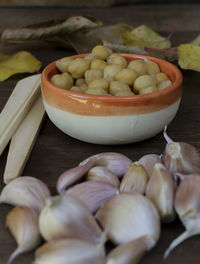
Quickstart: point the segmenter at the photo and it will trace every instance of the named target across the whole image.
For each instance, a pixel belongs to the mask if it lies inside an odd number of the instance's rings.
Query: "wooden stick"
[[[12,137],[7,158],[7,161],[4,173],[4,181],[7,185],[7,183],[21,175],[22,172],[30,155],[32,149],[38,134],[43,119],[45,115],[45,111],[42,100],[42,96],[40,95],[24,119],[21,123]]]

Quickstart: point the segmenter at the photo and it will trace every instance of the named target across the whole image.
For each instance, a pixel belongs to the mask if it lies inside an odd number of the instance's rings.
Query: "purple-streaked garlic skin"
[[[90,160],[89,162],[85,163],[85,164],[68,170],[61,174],[57,182],[56,187],[58,193],[60,194],[64,193],[66,188],[70,186],[74,183],[78,181],[80,179],[85,176],[85,175],[88,171],[89,170],[94,166],[95,162],[95,160]]]
[[[95,160],[95,166],[103,166],[109,170],[114,174],[119,177],[119,178],[123,176],[133,161],[129,159],[129,158],[122,154],[113,152],[108,152],[106,153],[100,153],[90,157],[80,163],[79,165],[83,165],[89,161],[91,160]]]
[[[122,154],[113,152],[109,152],[107,153],[102,153],[94,155],[81,162],[78,167],[65,171],[59,178],[57,182],[56,188],[58,193],[61,194],[65,191],[65,189],[83,177],[92,167],[97,166],[103,166],[109,170],[114,174],[119,177],[123,176],[124,172],[125,173],[132,162],[129,158]]]
[[[148,182],[146,189],[146,197],[150,199],[153,203],[157,209],[160,215],[162,223],[167,223],[172,222],[175,218],[176,216],[174,208],[175,185],[175,184],[172,177],[169,173],[168,171],[162,163],[156,163],[154,166],[153,171],[151,177]]]
[[[141,194],[144,194],[148,180],[148,176],[144,167],[138,162],[135,162],[131,164],[129,168],[124,175],[121,182],[120,187],[120,192],[124,192],[131,193],[137,192]]]
[[[71,195],[78,198],[84,203],[86,204],[91,213],[95,213],[103,203],[119,193],[118,188],[110,184],[105,182],[95,181],[87,181],[76,185],[72,187],[66,191],[66,194]]]
[[[138,161],[145,169],[149,178],[150,178],[153,170],[154,165],[157,163],[162,163],[162,158],[160,154],[160,156],[156,154],[148,154],[146,155],[145,155],[138,160]]]
[[[198,174],[190,174],[181,181],[177,189],[175,199],[175,209],[178,215],[186,230],[180,235],[175,239],[172,242],[168,248],[165,252],[164,257],[166,259],[170,253],[174,248],[180,244],[185,240],[195,235],[200,234],[200,178]]]
[[[14,252],[13,252],[9,258],[8,263],[10,263],[18,256],[24,253],[32,250],[38,246],[40,244],[41,240],[38,223],[38,217],[37,213],[33,210],[27,207],[21,207],[23,206],[19,207],[16,207],[13,209],[11,211],[7,216],[6,221],[6,225],[10,230],[12,234],[15,238],[17,242],[18,246]]]
[[[0,199],[0,203],[5,203],[16,206],[26,206],[38,212],[40,212],[45,204],[46,199],[50,196],[50,192],[46,185],[40,180],[36,178],[28,176],[22,176],[24,177],[17,178],[7,184],[3,189],[1,193]]]
[[[102,166],[95,166],[88,171],[87,178],[88,181],[101,181],[109,183],[116,187],[119,187],[120,183],[120,182],[117,176],[111,172],[111,171],[106,168]]]

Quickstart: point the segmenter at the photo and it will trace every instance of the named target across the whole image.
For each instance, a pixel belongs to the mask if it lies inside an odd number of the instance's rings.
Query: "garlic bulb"
[[[154,243],[150,237],[146,236],[143,236],[137,239],[126,243],[116,247],[108,254],[106,264],[135,264],[139,263],[139,262],[145,253],[153,247],[151,246],[155,244]]]
[[[65,171],[59,178],[57,182],[57,186],[56,186],[58,193],[62,194],[65,190],[68,187],[75,182],[83,177],[92,167],[97,166],[104,166],[114,174],[119,177],[121,177],[126,171],[132,162],[130,159],[122,154],[109,152],[107,153],[102,153],[94,155],[81,162],[78,167]]]
[[[161,156],[160,156],[156,154],[149,154],[145,155],[138,160],[138,163],[142,165],[145,169],[148,176],[150,179],[153,169],[154,165],[157,163],[162,163],[162,159]]]
[[[157,210],[150,200],[138,193],[123,193],[115,196],[105,203],[103,205],[97,212],[96,217],[100,224],[104,229],[107,233],[109,238],[117,245],[129,242],[138,238],[145,235],[149,236],[154,242],[154,246],[159,239],[160,233],[160,219]]]
[[[5,203],[18,206],[26,206],[35,210],[38,212],[42,209],[45,203],[46,198],[50,197],[50,193],[47,187],[43,182],[36,178],[27,176],[17,178],[7,184],[3,189],[1,193],[0,199],[0,203]]]
[[[103,181],[111,184],[119,188],[120,182],[117,176],[111,172],[111,171],[106,168],[102,166],[96,166],[92,168],[88,171],[87,178],[87,180],[92,181]]]
[[[105,264],[105,252],[104,248],[102,244],[96,244],[90,243],[86,241],[75,239],[63,239],[61,240],[56,240],[49,242],[45,244],[36,251],[34,264],[69,264],[67,263],[74,264]]]
[[[143,166],[138,163],[139,162],[136,162],[132,163],[127,171],[123,177],[120,186],[120,191],[123,192],[137,192],[141,194],[144,194],[146,186],[148,180],[148,176]]]
[[[163,162],[166,168],[169,170],[170,174],[174,176],[177,172],[185,174],[194,173],[192,172],[200,173],[200,155],[196,148],[193,146],[189,144],[182,142],[174,142],[170,139],[166,133],[166,129],[165,127],[164,136],[167,142],[165,150],[163,156]]]
[[[41,241],[38,224],[38,216],[35,211],[32,210],[27,207],[16,207],[7,215],[6,222],[6,226],[8,227],[15,238],[18,244],[18,245],[17,249],[13,252],[9,259],[8,263],[10,263],[19,255],[26,252],[30,251],[36,247],[37,246],[38,246]]]
[[[39,225],[40,231],[45,240],[49,241],[54,239],[65,238],[76,238],[89,241],[94,243],[98,243],[102,235],[101,229],[100,228],[92,215],[85,204],[78,199],[70,195],[63,195],[49,198],[45,206],[41,212],[39,218]]]
[[[66,194],[69,194],[80,199],[85,204],[86,204],[91,213],[95,213],[99,208],[101,204],[108,200],[115,195],[119,193],[118,188],[110,184],[105,182],[95,181],[88,181],[81,183],[74,186],[67,190]]]
[[[184,233],[183,233],[173,241],[172,242],[169,247],[166,251],[164,255],[164,258],[168,258],[167,257],[174,248],[188,238],[195,235],[200,234],[200,174],[195,174],[197,175],[191,175],[185,176],[185,177],[180,183],[180,184],[177,189],[175,197],[175,209],[178,215],[186,230]]]
[[[150,179],[147,185],[146,192],[146,197],[150,199],[156,207],[160,215],[162,222],[170,222],[174,220],[175,218],[174,204],[175,188],[175,184],[171,176],[168,171],[164,166],[164,165],[160,163],[156,163],[154,166],[152,174]]]

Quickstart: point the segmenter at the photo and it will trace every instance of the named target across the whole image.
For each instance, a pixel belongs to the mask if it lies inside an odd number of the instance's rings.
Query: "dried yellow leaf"
[[[183,44],[179,46],[178,47],[178,63],[182,69],[188,69],[198,71],[200,71],[200,47],[190,44]]]
[[[41,62],[34,57],[31,53],[24,51],[20,51],[11,56],[6,55],[4,54],[0,54],[0,81],[4,81],[5,80],[11,76],[17,73],[22,73],[27,72],[32,73],[36,72],[40,69],[41,65]]]
[[[144,49],[145,47],[162,49],[166,49],[171,47],[171,41],[161,36],[150,28],[145,25],[141,25],[133,30],[125,33],[123,36],[123,40],[126,45],[130,45],[137,46]]]

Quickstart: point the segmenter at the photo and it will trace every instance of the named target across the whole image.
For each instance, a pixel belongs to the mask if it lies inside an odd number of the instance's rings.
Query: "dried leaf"
[[[131,31],[127,32],[123,35],[123,40],[126,45],[130,45],[137,46],[144,49],[146,47],[164,49],[166,49],[171,47],[171,42],[167,39],[161,36],[150,28],[145,25],[142,25],[136,28]]]
[[[102,44],[103,41],[106,41],[111,42],[117,44],[123,44],[122,37],[124,33],[131,30],[132,28],[131,26],[123,23],[113,25],[100,27],[91,30],[86,33],[80,32],[68,35],[67,37],[71,44],[77,52],[78,53],[83,53],[90,52],[91,50],[95,45]]]
[[[24,51],[20,51],[22,52],[18,52],[11,56],[3,55],[5,54],[0,54],[0,81],[3,81],[10,77],[12,75],[18,73],[28,72],[31,73],[37,72],[40,68],[41,66],[41,62],[34,57],[31,53]]]
[[[54,22],[48,24],[47,22],[42,23],[25,27],[23,28],[12,29],[8,29],[4,30],[1,36],[1,40],[4,42],[9,43],[15,43],[22,42],[28,40],[44,39],[47,38],[61,34],[61,35],[70,34],[79,30],[87,29],[91,29],[97,27],[101,23],[97,22],[94,22],[91,20],[85,17],[81,16],[73,16],[75,17],[71,17],[66,20],[57,21],[57,24],[55,20]]]
[[[200,47],[190,44],[183,44],[179,46],[178,47],[178,63],[182,69],[188,69],[198,71],[200,71]]]

